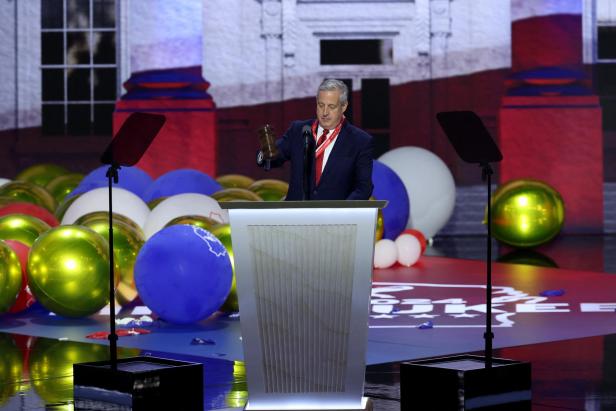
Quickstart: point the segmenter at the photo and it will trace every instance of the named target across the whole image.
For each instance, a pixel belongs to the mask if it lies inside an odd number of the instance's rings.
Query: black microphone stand
[[[311,196],[311,186],[310,181],[312,165],[311,141],[311,134],[305,130],[303,132],[304,141],[303,162],[304,173],[303,174],[303,181],[302,200],[309,200]]]
[[[117,370],[117,344],[118,336],[116,332],[115,294],[114,255],[113,232],[112,191],[113,193],[112,187],[113,183],[117,184],[119,180],[118,171],[121,167],[115,162],[110,165],[110,166],[106,174],[108,181],[108,188],[109,214],[108,218],[109,230],[109,262],[110,266],[109,275],[109,292],[110,314],[110,319],[109,323],[110,327],[110,333],[108,337],[109,343],[110,363],[112,370]]]

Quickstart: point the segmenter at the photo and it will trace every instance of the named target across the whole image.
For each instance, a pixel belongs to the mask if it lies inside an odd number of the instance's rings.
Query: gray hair
[[[343,82],[339,80],[335,79],[325,79],[320,85],[317,92],[317,98],[319,92],[324,91],[332,91],[336,90],[340,92],[339,102],[342,105],[346,104],[348,100],[348,89],[347,85]]]

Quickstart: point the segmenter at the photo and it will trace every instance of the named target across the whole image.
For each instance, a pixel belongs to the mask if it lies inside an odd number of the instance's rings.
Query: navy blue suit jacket
[[[372,136],[349,123],[345,122],[335,142],[320,179],[319,184],[315,185],[314,139],[312,137],[312,167],[310,179],[310,200],[367,200],[371,195],[373,188],[372,180],[373,148]],[[294,121],[290,127],[276,143],[279,150],[279,156],[271,162],[272,166],[278,166],[287,161],[291,161],[291,173],[288,192],[286,200],[303,200],[303,175],[304,139],[302,133],[303,126],[311,126],[314,120]]]

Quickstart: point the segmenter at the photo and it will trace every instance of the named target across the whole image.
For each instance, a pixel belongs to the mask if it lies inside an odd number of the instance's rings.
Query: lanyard
[[[341,120],[334,130],[330,130],[330,133],[324,142],[316,149],[315,153],[315,157],[322,156],[327,147],[332,143],[334,139],[338,136],[345,121],[344,115]],[[316,135],[318,128],[318,120],[315,120],[312,126],[312,134],[317,142],[317,135]]]

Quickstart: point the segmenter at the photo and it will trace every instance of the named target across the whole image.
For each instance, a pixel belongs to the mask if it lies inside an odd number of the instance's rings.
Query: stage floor
[[[571,263],[559,264],[567,269],[495,262],[493,266],[493,319],[496,355],[512,359],[533,361],[533,409],[600,409],[597,404],[609,407],[609,401],[613,401],[616,383],[607,361],[615,358],[616,338],[603,336],[616,333],[616,276],[591,270],[599,267],[586,265],[582,270],[573,269]],[[477,260],[431,256],[425,256],[412,268],[397,267],[374,271],[367,355],[366,394],[375,398],[377,410],[399,409],[398,361],[482,350],[485,319],[485,263]],[[68,319],[54,316],[37,307],[21,314],[0,316],[0,352],[5,365],[0,368],[0,409],[72,409],[72,363],[106,359],[106,341],[86,338],[91,333],[107,330],[108,315],[101,313],[86,319]],[[159,321],[140,325],[152,333],[122,337],[118,341],[124,355],[152,355],[203,362],[205,366],[205,409],[222,409],[242,406],[246,396],[238,316],[219,315],[201,323],[188,326],[169,325]],[[145,307],[133,307],[119,312],[119,318],[138,318],[149,313]],[[589,253],[584,247],[577,246],[561,254],[573,262],[571,254]],[[601,265],[604,264],[602,240]]]

